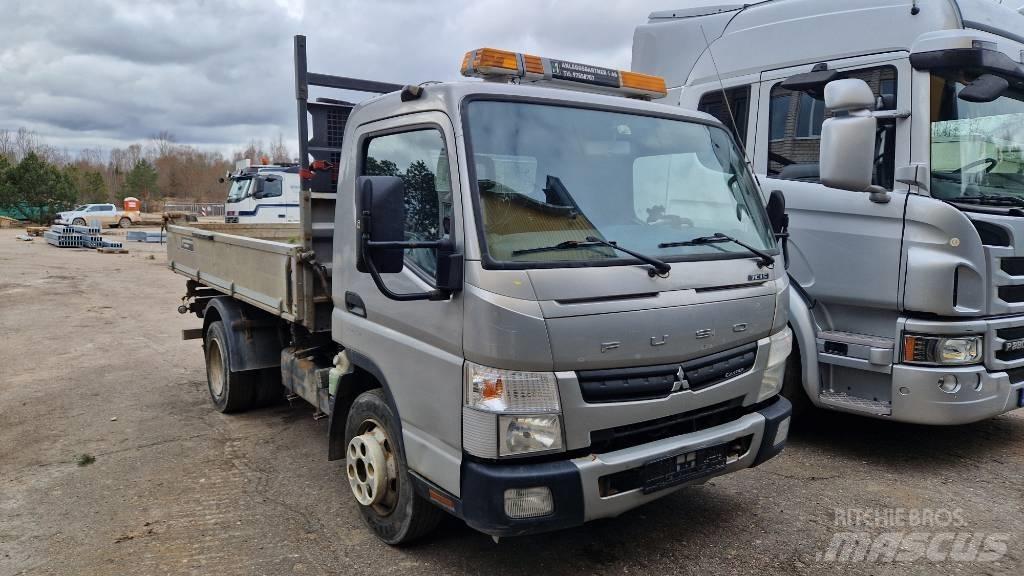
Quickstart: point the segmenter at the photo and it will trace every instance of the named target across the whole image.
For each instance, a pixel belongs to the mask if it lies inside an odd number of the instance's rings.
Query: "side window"
[[[723,123],[742,146],[746,144],[747,129],[749,114],[750,86],[743,86],[735,88],[726,89],[724,93],[720,90],[713,91],[703,95],[698,105],[698,110],[710,114]]]
[[[280,176],[269,176],[264,179],[263,192],[262,197],[267,198],[278,197],[282,196],[282,182],[283,178]]]
[[[448,157],[442,134],[437,129],[423,129],[375,137],[367,142],[363,171],[363,175],[378,176],[397,176],[403,180],[405,188],[405,207],[406,211],[405,236],[407,240],[430,241],[446,237],[451,233],[452,203]],[[406,264],[432,280],[436,275],[436,250],[428,248],[406,250]]]
[[[820,94],[814,95],[789,91],[776,84],[771,91],[769,111],[769,133],[768,175],[776,178],[809,182],[819,182],[819,162],[821,125],[831,115],[826,111]],[[876,141],[876,164],[873,179],[873,184],[892,189],[894,183],[895,143],[895,121],[880,121]],[[843,77],[861,79],[868,83],[879,102],[879,109],[886,110],[896,109],[896,85],[897,73],[895,67],[884,66],[847,72]]]

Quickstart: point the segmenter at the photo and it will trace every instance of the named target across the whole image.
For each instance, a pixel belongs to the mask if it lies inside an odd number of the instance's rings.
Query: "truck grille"
[[[701,390],[747,372],[754,366],[757,348],[756,342],[744,346],[677,364],[601,370],[578,371],[577,375],[583,399],[588,403],[602,403],[647,400],[667,397],[675,389]],[[686,387],[682,385],[680,374],[685,380]]]
[[[587,452],[592,453],[604,453],[627,448],[675,436],[692,433],[733,421],[750,412],[752,408],[742,406],[743,396],[731,400],[683,413],[657,419],[600,430],[591,432],[591,445]]]
[[[996,329],[996,336],[1000,339],[1007,341],[1018,340],[1024,338],[1024,327],[1013,327],[1009,328]],[[1019,360],[1024,359],[1024,350],[1010,351],[1002,350],[1001,348],[995,351],[995,357],[999,360],[1005,362],[1013,362]]]

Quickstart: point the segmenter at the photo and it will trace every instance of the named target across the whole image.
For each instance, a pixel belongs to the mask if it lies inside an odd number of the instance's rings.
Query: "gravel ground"
[[[379,544],[362,524],[337,462],[326,461],[326,420],[314,421],[311,408],[297,402],[234,416],[216,414],[209,402],[199,341],[180,341],[180,329],[198,327],[197,319],[175,313],[185,282],[167,270],[162,246],[131,243],[127,256],[15,241],[16,230],[0,230],[0,539],[0,574],[377,574],[769,574],[1021,574],[1024,557],[1024,410],[965,427],[943,428],[907,426],[831,414],[803,426],[781,456],[761,466],[676,493],[622,517],[563,532],[494,542],[452,518],[423,544],[398,550]],[[833,537],[861,531],[875,545],[875,558],[829,557]],[[887,534],[903,536],[921,532],[919,550],[908,558],[886,553]],[[971,545],[988,537],[993,550],[1006,549],[997,560],[971,554]]]

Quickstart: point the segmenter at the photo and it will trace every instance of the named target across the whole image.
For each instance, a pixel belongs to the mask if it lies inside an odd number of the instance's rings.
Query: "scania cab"
[[[666,77],[672,104],[708,112],[723,120],[744,145],[763,191],[784,193],[788,215],[789,316],[796,343],[784,392],[799,410],[811,406],[912,423],[961,424],[993,417],[1024,405],[1024,14],[992,0],[770,0],[720,3],[654,13],[634,34],[632,70]]]

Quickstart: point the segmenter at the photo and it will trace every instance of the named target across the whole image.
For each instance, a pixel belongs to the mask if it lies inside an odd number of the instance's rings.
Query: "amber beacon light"
[[[465,53],[461,71],[464,76],[477,77],[489,80],[518,80],[524,82],[548,82],[566,87],[646,99],[662,98],[668,94],[664,78],[635,72],[607,68],[591,65],[490,48],[481,48]]]

